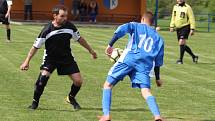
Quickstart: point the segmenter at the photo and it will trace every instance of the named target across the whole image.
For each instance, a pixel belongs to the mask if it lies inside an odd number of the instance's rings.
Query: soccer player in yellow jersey
[[[184,53],[185,51],[189,53],[190,54],[192,58],[194,63],[197,63],[198,61],[198,56],[194,55],[192,51],[188,45],[186,45],[186,40],[187,40],[189,35],[194,35],[195,24],[195,20],[194,15],[192,9],[189,5],[185,3],[185,0],[177,0],[177,4],[173,7],[172,16],[170,26],[170,31],[173,32],[175,28],[177,32],[177,36],[180,48],[180,56],[179,60],[177,60],[176,64],[183,64],[183,59]]]

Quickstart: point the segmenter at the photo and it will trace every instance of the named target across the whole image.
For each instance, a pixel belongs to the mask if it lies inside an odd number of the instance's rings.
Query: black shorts
[[[70,63],[62,64],[64,63],[59,63],[51,61],[46,61],[41,65],[40,70],[45,70],[51,73],[56,69],[57,69],[58,76],[59,75],[68,75],[80,72],[77,64],[75,61],[71,61]]]
[[[186,25],[188,26],[185,26],[181,28],[177,29],[177,36],[178,40],[183,39],[188,39],[190,31],[190,25]]]
[[[9,25],[10,23],[9,22],[9,18],[5,18],[5,15],[4,14],[0,14],[0,22],[2,22],[2,24]]]

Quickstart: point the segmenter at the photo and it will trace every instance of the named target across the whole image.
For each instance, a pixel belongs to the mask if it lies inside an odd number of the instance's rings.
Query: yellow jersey
[[[192,9],[189,5],[185,3],[186,4],[182,5],[176,4],[173,8],[171,21],[170,23],[170,27],[172,28],[176,27],[178,29],[183,27],[187,25],[191,25],[190,26],[191,29],[195,29],[195,20],[194,15]]]

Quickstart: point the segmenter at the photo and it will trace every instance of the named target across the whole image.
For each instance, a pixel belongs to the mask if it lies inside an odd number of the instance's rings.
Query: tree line
[[[186,0],[186,4],[187,3],[192,7],[194,14],[214,14],[215,16],[215,0]],[[165,15],[166,14],[171,14],[173,6],[176,4],[176,0],[158,0],[159,2],[158,7],[158,9],[159,7],[158,12]],[[156,0],[147,0],[147,9],[154,11],[155,9]],[[158,17],[162,17],[164,16],[160,16]]]

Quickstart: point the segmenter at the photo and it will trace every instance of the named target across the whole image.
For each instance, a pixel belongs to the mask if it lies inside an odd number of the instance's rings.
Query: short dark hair
[[[146,11],[143,15],[143,17],[147,17],[150,21],[152,25],[154,21],[154,16],[152,12],[150,11]]]
[[[54,14],[58,15],[60,10],[67,11],[67,8],[63,5],[56,5],[52,10],[52,14]]]

